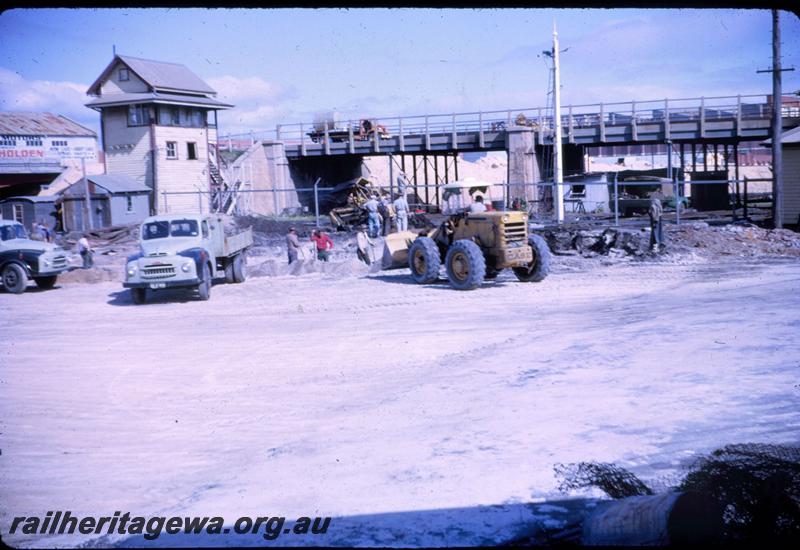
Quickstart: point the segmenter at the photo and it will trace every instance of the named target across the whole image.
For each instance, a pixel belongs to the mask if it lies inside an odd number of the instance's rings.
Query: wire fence
[[[772,179],[706,180],[683,180],[663,178],[618,181],[612,175],[611,180],[568,182],[557,184],[551,181],[539,182],[506,182],[481,184],[479,190],[489,208],[499,210],[526,210],[533,220],[548,223],[557,221],[555,188],[561,188],[566,219],[613,218],[614,225],[619,226],[622,219],[646,212],[653,196],[660,198],[667,213],[674,212],[674,222],[680,225],[683,217],[699,208],[736,220],[749,220],[754,210],[767,211],[772,208],[772,193],[763,189],[771,185]],[[167,214],[178,196],[184,206],[188,197],[195,197],[199,212],[221,212],[238,215],[265,215],[275,217],[314,216],[317,227],[333,207],[344,206],[340,195],[334,199],[332,192],[337,188],[317,186],[311,187],[260,189],[241,189],[229,195],[230,201],[222,205],[220,193],[212,191],[180,192],[161,192],[161,210]],[[442,185],[430,183],[407,186],[406,196],[413,213],[441,214],[444,201]],[[391,193],[391,188],[375,187],[378,192]]]

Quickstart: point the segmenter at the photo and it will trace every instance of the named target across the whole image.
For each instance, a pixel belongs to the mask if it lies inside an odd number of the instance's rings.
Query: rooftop
[[[91,108],[144,103],[154,103],[187,105],[221,109],[225,109],[234,106],[209,97],[175,94],[170,94],[154,92],[146,92],[144,93],[122,93],[110,94],[93,99],[85,105]]]
[[[87,93],[91,95],[100,95],[100,87],[118,63],[124,64],[155,91],[166,90],[189,92],[211,95],[217,94],[212,88],[185,66],[181,64],[144,59],[128,56],[116,55],[99,77],[90,87]]]
[[[64,116],[45,112],[36,113],[32,112],[0,112],[0,134],[7,135],[36,135],[59,136],[77,136],[96,137],[96,133]]]
[[[150,188],[129,176],[121,174],[104,174],[100,175],[87,175],[87,180],[102,190],[95,189],[95,193],[106,194],[131,193],[140,192],[147,192],[151,190]],[[64,190],[63,195],[68,196],[81,196],[84,194],[83,181],[79,181]]]

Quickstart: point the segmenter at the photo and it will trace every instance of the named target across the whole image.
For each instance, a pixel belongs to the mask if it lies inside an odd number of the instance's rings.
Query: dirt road
[[[445,284],[415,286],[404,271],[343,278],[314,274],[251,279],[242,285],[215,285],[210,302],[199,302],[179,292],[157,296],[145,306],[134,306],[119,283],[65,284],[53,291],[0,296],[0,529],[6,542],[19,546],[76,545],[98,535],[46,538],[7,533],[12,517],[69,509],[73,515],[108,516],[119,510],[141,515],[278,516],[347,516],[322,538],[278,538],[278,544],[467,545],[504,540],[534,513],[522,503],[559,497],[553,464],[589,460],[616,462],[656,485],[677,480],[683,465],[695,455],[729,443],[754,442],[797,443],[800,424],[800,262],[625,265],[601,267],[584,274],[560,268],[541,284],[520,284],[506,274],[473,292],[455,292]],[[227,544],[226,541],[191,538],[184,545]],[[264,544],[262,537],[249,534],[235,544]],[[352,518],[377,513],[366,524]]]

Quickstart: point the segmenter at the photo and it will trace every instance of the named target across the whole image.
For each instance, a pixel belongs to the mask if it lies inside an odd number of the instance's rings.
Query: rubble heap
[[[689,254],[712,257],[717,255],[749,257],[760,256],[800,257],[800,233],[784,229],[765,229],[749,224],[732,224],[720,226],[711,226],[704,222],[695,222],[679,226],[669,225],[664,227],[666,245],[663,252],[674,255]],[[535,230],[547,240],[550,249],[556,254],[565,255],[579,254],[584,257],[607,255],[620,255],[643,256],[649,253],[650,231],[649,227],[635,229],[621,228],[592,229],[562,227],[562,228]]]

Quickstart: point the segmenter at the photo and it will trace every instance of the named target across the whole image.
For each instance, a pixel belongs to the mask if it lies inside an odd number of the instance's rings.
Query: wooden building
[[[149,215],[149,203],[150,189],[142,183],[136,181],[128,176],[120,174],[108,174],[104,175],[86,176],[91,207],[91,228],[87,222],[86,209],[86,189],[82,180],[75,183],[63,191],[58,202],[62,211],[64,231],[81,231],[89,229],[136,223],[140,222]]]
[[[86,93],[94,98],[86,106],[101,112],[102,148],[105,153],[107,174],[126,175],[150,190],[150,210],[155,213],[164,213],[208,211],[210,191],[224,187],[219,170],[217,151],[217,111],[233,107],[216,99],[216,92],[184,65],[116,55]],[[203,199],[198,204],[198,191]]]
[[[14,220],[20,222],[30,233],[34,223],[43,223],[53,232],[57,227],[57,206],[56,208],[57,196],[28,196],[10,197],[0,201],[0,217],[4,219]]]

